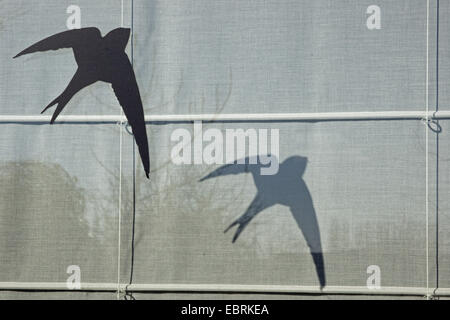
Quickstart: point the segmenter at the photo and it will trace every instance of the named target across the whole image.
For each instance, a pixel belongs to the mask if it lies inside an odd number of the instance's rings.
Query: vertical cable
[[[123,0],[121,0],[121,27],[124,27],[124,5]]]
[[[130,284],[131,286],[133,279],[134,265],[135,243],[134,245],[135,237],[135,231],[136,209],[136,152],[135,150],[136,146],[136,142],[133,134],[133,150],[132,148],[133,155],[132,159],[133,159],[132,175],[133,183],[133,191],[132,222],[131,243],[130,276],[129,281],[125,288],[125,296],[128,296],[134,299],[132,295],[127,293],[127,289]],[[134,0],[131,0],[131,63],[133,69],[134,67]]]
[[[436,203],[435,220],[435,245],[436,249],[435,254],[436,276],[435,288],[433,291],[433,295],[439,287],[439,132],[439,121],[437,118],[436,122],[438,130],[436,132],[436,171],[435,193],[436,191],[435,199]],[[436,91],[435,109],[435,113],[439,111],[439,17],[439,10],[440,0],[437,0],[436,5],[436,76],[435,80],[436,82]]]
[[[133,279],[134,259],[134,251],[135,249],[134,244],[135,228],[136,206],[136,154],[135,150],[136,146],[136,142],[133,134],[133,202],[132,231],[131,254],[131,258],[130,277],[129,284],[131,284]],[[131,63],[134,70],[134,0],[131,0]]]
[[[429,162],[428,148],[429,130],[428,126],[429,122],[429,10],[430,0],[427,0],[427,6],[426,13],[427,15],[426,22],[426,78],[425,100],[426,109],[425,144],[425,184],[425,204],[426,226],[426,286],[426,298],[430,300],[429,289],[429,237],[429,220],[428,222],[429,214],[429,189],[428,185],[429,181],[429,176],[428,172]]]
[[[121,223],[122,191],[122,159],[123,137],[122,133],[123,129],[123,123],[121,119],[119,127],[120,136],[119,134],[119,199],[118,204],[119,208],[118,213],[118,250],[117,273],[117,299],[120,299],[120,280],[121,266],[120,268],[121,260]],[[124,13],[123,0],[121,0],[121,27],[124,27]],[[121,117],[123,116],[123,111],[120,107],[121,113],[120,111]]]
[[[117,273],[117,299],[120,299],[120,282],[121,266],[120,268],[121,260],[121,214],[122,200],[121,202],[122,196],[122,155],[123,137],[122,133],[123,123],[121,119],[119,127],[120,132],[119,145],[119,199],[118,204],[119,208],[118,217],[118,250]]]

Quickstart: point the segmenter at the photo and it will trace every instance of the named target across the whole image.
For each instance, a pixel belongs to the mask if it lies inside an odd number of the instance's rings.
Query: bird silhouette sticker
[[[132,65],[125,51],[130,35],[130,28],[118,28],[111,31],[103,37],[98,29],[94,27],[75,29],[59,33],[46,38],[34,44],[17,54],[14,58],[31,53],[68,48],[72,48],[78,68],[65,90],[43,109],[42,113],[52,106],[57,105],[50,122],[52,124],[72,97],[82,89],[98,81],[110,83],[132,129],[146,175],[149,179],[150,162],[143,107],[136,79]]]
[[[224,232],[226,232],[232,228],[237,226],[232,242],[236,241],[241,233],[255,216],[264,210],[277,204],[287,206],[290,210],[309,247],[311,255],[313,259],[321,288],[325,286],[326,281],[320,234],[319,228],[311,195],[302,177],[306,168],[307,158],[299,156],[293,156],[288,158],[280,164],[278,173],[274,175],[261,175],[261,169],[264,165],[260,164],[256,159],[246,158],[236,163],[224,165],[201,179],[201,181],[216,177],[228,175],[234,175],[242,173],[251,173],[258,192],[244,213],[227,227]]]

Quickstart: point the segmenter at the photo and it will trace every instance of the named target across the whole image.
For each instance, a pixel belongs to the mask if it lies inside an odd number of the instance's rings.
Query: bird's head
[[[107,41],[109,47],[116,49],[125,50],[127,44],[129,40],[131,30],[129,29],[131,28],[116,28],[105,35],[104,39]]]
[[[308,158],[307,157],[297,156],[292,156],[284,160],[284,161],[282,165],[287,169],[288,167],[290,172],[291,170],[296,172],[300,171],[300,174],[303,175],[304,171],[305,171],[308,160]]]

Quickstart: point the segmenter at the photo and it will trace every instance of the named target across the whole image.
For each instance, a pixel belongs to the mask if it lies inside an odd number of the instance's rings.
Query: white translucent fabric
[[[193,123],[147,122],[151,162],[151,180],[146,180],[137,151],[133,158],[133,137],[117,124],[96,122],[74,123],[20,122],[0,124],[0,291],[3,283],[66,283],[68,265],[80,266],[82,283],[116,284],[120,264],[120,283],[127,284],[132,271],[133,284],[199,284],[308,286],[329,288],[368,287],[368,266],[379,266],[382,287],[409,288],[450,288],[449,182],[448,120],[439,120],[440,132],[429,131],[428,142],[423,120],[321,121],[205,122],[202,129],[233,130],[279,130],[279,174],[298,176],[298,185],[283,178],[260,181],[249,173],[213,177],[204,181],[198,181],[221,166],[212,164],[175,164],[170,155],[176,143],[170,138],[177,128],[194,133]],[[81,27],[97,26],[103,34],[122,25],[133,28],[133,40],[128,43],[127,52],[132,59],[146,115],[404,111],[425,111],[427,54],[429,75],[429,111],[449,111],[450,59],[448,1],[429,0],[427,48],[427,0],[377,0],[381,13],[381,29],[367,29],[368,7],[374,3],[357,0],[271,1],[189,0],[110,0],[89,1],[76,1],[81,11]],[[70,48],[11,59],[20,51],[42,38],[67,29],[68,3],[59,1],[3,1],[0,15],[0,118],[5,115],[35,116],[65,88],[77,67]],[[99,82],[79,92],[64,109],[62,115],[120,115],[120,106],[109,85]],[[230,224],[246,212],[259,190],[268,185],[276,192],[262,197],[259,210],[233,244],[235,228],[223,233]],[[115,297],[96,293],[88,295],[61,292],[50,297]],[[307,167],[281,166],[287,159],[304,159]],[[7,290],[0,297],[27,297]],[[426,192],[428,197],[428,242],[426,219]],[[133,206],[136,214],[133,235]],[[137,175],[133,180],[133,160]]]

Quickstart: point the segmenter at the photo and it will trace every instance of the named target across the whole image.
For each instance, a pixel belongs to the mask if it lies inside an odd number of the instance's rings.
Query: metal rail
[[[195,293],[249,293],[272,294],[317,294],[330,295],[334,294],[341,295],[365,295],[426,296],[426,288],[414,287],[382,287],[379,289],[370,289],[366,287],[356,286],[327,286],[321,289],[317,286],[299,286],[277,285],[248,285],[226,284],[130,284],[132,285],[121,284],[121,290],[132,292],[146,292]],[[58,291],[72,291],[117,292],[117,283],[81,283],[81,289],[69,289],[66,283],[58,282],[53,283],[45,282],[0,282],[0,291]],[[450,288],[439,288],[434,291],[433,296],[450,296]]]
[[[245,113],[227,114],[185,114],[163,115],[149,115],[145,116],[146,122],[187,122],[200,121],[231,122],[274,121],[334,121],[357,120],[410,120],[433,119],[450,119],[450,111],[427,112],[423,111],[386,111],[382,112],[337,112],[315,113]],[[81,123],[106,123],[127,122],[126,117],[122,115],[60,115],[56,122]],[[51,115],[0,115],[0,123],[47,123],[51,120]]]

